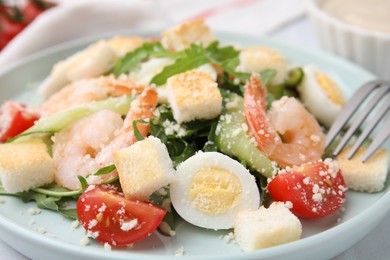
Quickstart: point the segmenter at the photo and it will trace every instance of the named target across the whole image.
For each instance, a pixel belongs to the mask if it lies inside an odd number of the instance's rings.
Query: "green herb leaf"
[[[227,46],[220,48],[219,47],[219,43],[220,42],[216,41],[212,43],[206,48],[206,50],[213,61],[213,62],[218,63],[223,62],[223,61],[232,59],[237,58],[240,52],[232,47],[234,46]]]
[[[88,183],[84,177],[79,175],[77,177],[81,185],[83,191],[84,190],[85,190],[88,185]]]
[[[264,86],[268,85],[271,80],[275,77],[277,72],[276,71],[275,69],[268,69],[264,70],[259,73],[261,81],[261,82]]]
[[[70,219],[77,220],[78,218],[77,210],[75,209],[58,209],[58,212],[63,216]]]
[[[238,78],[241,82],[245,82],[249,79],[250,75],[250,73],[238,72],[236,70],[237,66],[239,65],[240,61],[238,57],[233,57],[235,58],[228,59],[221,62],[220,65],[227,73],[232,75],[236,78]]]
[[[168,226],[170,230],[167,230],[167,227],[165,227],[161,228],[161,224],[158,229],[162,234],[167,236],[171,236],[173,231],[175,230],[175,217],[172,210],[172,206],[171,203],[167,203],[170,199],[170,191],[168,186],[164,187],[163,187],[156,191],[149,197],[149,201],[154,204],[163,208],[167,211],[165,216],[164,217],[162,222],[165,222]]]
[[[184,50],[185,54],[184,56],[179,58],[172,64],[165,67],[162,72],[154,76],[151,81],[151,84],[154,84],[158,86],[165,84],[168,78],[174,75],[190,70],[195,69],[201,66],[210,62],[210,58],[207,55],[203,46],[199,45],[192,44],[190,47]]]
[[[153,56],[156,57],[163,57],[178,58],[184,54],[181,52],[171,52],[167,50],[158,42],[145,42],[144,44],[135,50],[126,54],[123,58],[119,59],[114,67],[111,72],[117,77],[122,74],[126,74],[135,69],[140,65],[142,61],[146,60]]]
[[[65,197],[71,197],[76,196],[82,193],[82,190],[78,190],[72,191],[74,190],[69,190],[63,187],[56,184],[52,184],[43,187],[33,188],[32,191],[50,196]]]
[[[98,176],[108,174],[115,170],[116,168],[115,164],[111,164],[113,165],[109,165],[99,169],[96,173],[92,174],[93,175]]]
[[[144,138],[141,134],[137,126],[137,122],[143,123],[147,123],[145,121],[141,120],[133,120],[132,124],[133,128],[134,134],[138,142],[139,141],[144,140]]]

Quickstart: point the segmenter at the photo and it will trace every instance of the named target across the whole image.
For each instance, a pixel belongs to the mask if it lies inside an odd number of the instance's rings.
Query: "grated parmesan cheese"
[[[133,219],[133,220],[126,222],[121,223],[121,230],[126,231],[132,230],[134,228],[138,225],[138,219]]]
[[[104,243],[104,249],[107,251],[111,251],[112,249],[111,245],[107,243]]]
[[[40,214],[42,210],[36,207],[33,207],[28,209],[28,213],[32,215],[36,215]]]
[[[79,227],[80,225],[80,224],[79,220],[74,220],[71,225],[73,230]]]
[[[185,247],[182,247],[178,248],[175,252],[175,256],[184,256],[185,253],[184,248]]]
[[[87,246],[89,244],[89,240],[88,236],[83,236],[85,237],[81,238],[80,243],[80,245],[85,246]]]

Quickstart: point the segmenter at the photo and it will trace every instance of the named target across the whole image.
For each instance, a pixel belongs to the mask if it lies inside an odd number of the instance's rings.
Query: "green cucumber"
[[[7,142],[11,142],[23,136],[40,133],[47,133],[52,134],[59,131],[64,128],[68,126],[74,122],[82,118],[92,114],[100,110],[107,109],[111,110],[118,113],[122,115],[126,115],[130,107],[130,103],[135,98],[132,96],[121,96],[119,97],[113,97],[102,101],[98,101],[89,103],[65,110],[47,117],[43,118],[39,120],[31,127],[22,133]]]
[[[275,169],[275,167],[271,160],[259,150],[246,131],[247,124],[243,109],[243,103],[244,101],[242,97],[233,93],[227,93],[225,100],[228,100],[225,105],[217,126],[216,133],[216,137],[215,141],[218,148],[222,153],[236,158],[243,163],[245,163],[250,169],[259,173],[266,177],[271,177]]]
[[[285,82],[286,86],[292,88],[294,88],[298,86],[302,80],[304,76],[304,73],[302,68],[298,67],[293,69],[289,72],[288,78]]]

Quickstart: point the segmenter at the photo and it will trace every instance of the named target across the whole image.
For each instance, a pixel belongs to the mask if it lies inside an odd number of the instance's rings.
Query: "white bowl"
[[[346,58],[362,66],[376,74],[380,78],[386,80],[390,80],[390,34],[383,32],[366,29],[347,23],[335,17],[330,15],[321,9],[320,4],[327,0],[307,0],[307,10],[312,21],[321,45],[326,50]]]

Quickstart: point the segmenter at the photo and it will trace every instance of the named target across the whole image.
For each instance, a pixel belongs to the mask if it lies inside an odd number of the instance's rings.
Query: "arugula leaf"
[[[46,209],[58,212],[65,217],[72,219],[78,219],[76,209],[66,209],[60,206],[70,197],[53,196],[33,190],[23,192],[13,193],[8,193],[0,182],[0,195],[4,195],[17,197],[21,199],[25,203],[32,201],[35,201],[38,208],[42,209]],[[45,190],[42,187],[41,190]]]
[[[227,46],[220,48],[219,47],[219,43],[220,42],[216,41],[212,43],[206,48],[206,50],[209,54],[212,60],[216,63],[222,62],[226,60],[237,58],[240,52],[237,50],[235,50],[233,46]]]
[[[80,189],[85,190],[88,185],[88,182],[87,181],[83,176],[79,175],[77,177],[80,183],[82,188]]]
[[[215,142],[216,134],[216,130],[218,123],[219,122],[213,122],[210,129],[208,137],[208,141],[205,144],[202,150],[206,152],[217,151],[218,151],[218,148]]]
[[[170,191],[168,186],[165,186],[156,191],[151,195],[150,194],[149,200],[150,202],[167,210],[166,214],[163,219],[163,220],[158,229],[163,235],[172,236],[173,232],[175,229],[175,216],[173,213],[172,207],[171,203],[166,203],[171,201],[170,200]],[[165,222],[168,225],[169,229],[165,226],[164,225]]]
[[[70,219],[77,220],[78,218],[77,210],[75,209],[65,209],[59,208],[58,211],[61,215],[65,217]]]
[[[67,197],[71,197],[76,196],[82,193],[82,190],[78,190],[72,191],[74,190],[69,190],[59,185],[55,184],[51,184],[43,187],[33,188],[32,191],[50,196]]]
[[[242,82],[246,82],[246,80],[248,80],[250,76],[250,73],[238,72],[236,70],[237,66],[239,65],[240,61],[238,57],[234,57],[234,58],[222,61],[220,64],[221,68],[223,68],[227,73],[232,75],[236,78],[237,78]]]
[[[203,46],[199,45],[192,44],[190,47],[184,50],[185,56],[179,58],[172,64],[165,67],[162,72],[154,76],[151,81],[151,84],[154,84],[158,86],[165,84],[168,78],[174,75],[190,70],[197,68],[209,62],[210,59],[205,52]]]
[[[143,120],[133,120],[132,124],[133,128],[134,134],[138,142],[139,141],[144,140],[144,138],[141,134],[137,126],[137,121],[138,123],[147,124],[151,124],[147,121]]]
[[[116,168],[115,164],[110,164],[112,165],[109,165],[99,169],[96,173],[92,174],[93,175],[97,176],[104,175],[110,173],[116,169]]]
[[[268,69],[261,71],[259,74],[261,81],[261,82],[264,86],[268,85],[271,80],[276,76],[276,72],[277,73],[275,69]]]
[[[112,73],[118,78],[121,74],[128,73],[138,67],[142,61],[149,59],[151,56],[160,57],[168,57],[175,58],[179,57],[184,54],[180,52],[170,52],[163,47],[160,42],[146,42],[138,48],[133,51],[128,53],[122,58],[117,61],[117,63],[112,70]]]

